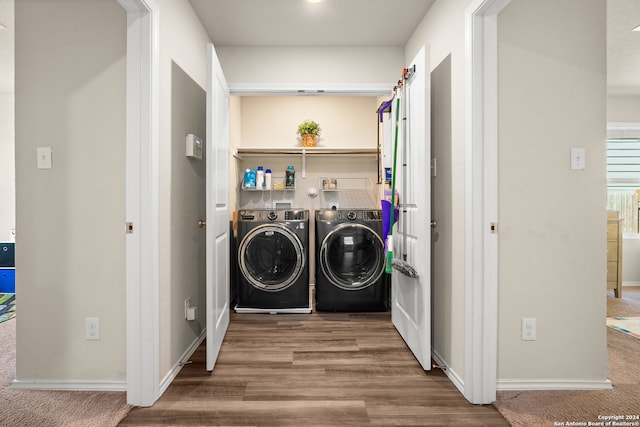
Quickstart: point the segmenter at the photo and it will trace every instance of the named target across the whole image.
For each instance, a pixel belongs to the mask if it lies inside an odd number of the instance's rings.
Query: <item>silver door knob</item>
[[[205,228],[206,226],[206,221],[201,219],[199,219],[197,223],[198,227],[201,228]]]
[[[431,220],[431,224],[430,222],[431,228],[436,228],[437,226],[437,221],[435,220]]]

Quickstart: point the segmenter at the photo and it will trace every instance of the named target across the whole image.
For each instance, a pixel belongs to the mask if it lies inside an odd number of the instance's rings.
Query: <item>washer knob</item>
[[[272,221],[277,219],[277,212],[273,211],[271,211],[267,214],[267,218]]]
[[[357,215],[355,211],[349,211],[347,214],[347,218],[352,221],[356,219]]]

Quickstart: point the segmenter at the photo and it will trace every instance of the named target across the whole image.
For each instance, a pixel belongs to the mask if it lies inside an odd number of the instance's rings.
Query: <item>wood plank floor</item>
[[[134,408],[120,426],[367,426],[371,425],[390,426],[396,425],[445,426],[509,426],[507,422],[491,405],[483,406],[469,404],[439,368],[424,372],[392,325],[389,313],[348,314],[344,313],[316,313],[305,315],[233,314],[214,372],[206,372],[204,344],[199,348],[159,401],[151,408]]]

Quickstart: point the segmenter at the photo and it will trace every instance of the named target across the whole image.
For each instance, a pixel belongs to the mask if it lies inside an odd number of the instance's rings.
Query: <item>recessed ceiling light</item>
[[[316,4],[320,3],[324,0],[305,0],[309,3],[314,4]]]
[[[640,25],[636,27],[631,31],[640,32]]]
[[[0,30],[6,30],[7,28],[6,26],[1,23],[0,24]]]

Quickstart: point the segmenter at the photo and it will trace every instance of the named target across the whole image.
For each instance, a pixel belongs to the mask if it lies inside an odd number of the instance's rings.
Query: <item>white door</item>
[[[206,283],[206,323],[207,327],[206,338],[207,370],[213,370],[229,323],[229,276],[230,250],[228,193],[229,179],[229,90],[213,45],[209,44],[207,48],[208,61],[207,86],[206,159]]]
[[[399,220],[393,230],[393,258],[402,258],[405,254],[407,263],[418,271],[418,279],[408,277],[394,269],[392,276],[392,319],[393,323],[425,371],[431,369],[431,312],[430,308],[431,292],[430,286],[431,232],[430,225],[431,217],[430,198],[430,75],[426,47],[423,47],[410,66],[410,71],[415,64],[415,70],[409,79],[405,81],[405,99],[400,103],[407,108],[400,111],[401,116],[400,127],[406,122],[406,137],[401,139],[397,154],[396,188],[399,193],[400,208]]]

